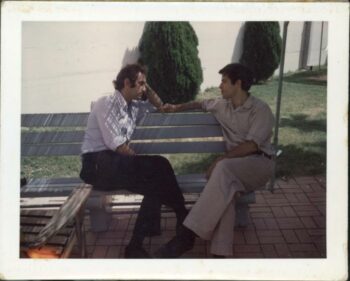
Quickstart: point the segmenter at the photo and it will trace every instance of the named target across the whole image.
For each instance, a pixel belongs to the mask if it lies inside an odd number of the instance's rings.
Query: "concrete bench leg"
[[[249,204],[247,203],[239,203],[237,204],[236,205],[236,211],[235,226],[244,227],[245,227],[249,224],[250,220],[249,215]]]
[[[111,218],[111,213],[107,211],[107,196],[103,195],[92,195],[89,199],[86,207],[89,211],[91,230],[94,232],[100,232],[107,231],[108,229]]]

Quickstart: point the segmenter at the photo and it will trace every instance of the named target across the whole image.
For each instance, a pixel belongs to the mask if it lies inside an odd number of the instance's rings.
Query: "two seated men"
[[[274,166],[272,159],[273,150],[270,144],[274,119],[271,110],[267,104],[249,93],[253,80],[251,71],[241,64],[235,63],[225,66],[219,72],[222,76],[220,87],[222,97],[174,105],[164,104],[159,97],[146,83],[146,76],[144,68],[138,65],[128,65],[121,70],[114,81],[115,91],[112,95],[102,97],[95,102],[90,113],[82,147],[82,164],[81,177],[85,182],[93,185],[97,189],[117,189],[121,187],[135,193],[144,195],[130,242],[125,251],[125,258],[147,258],[151,256],[142,246],[145,236],[160,235],[161,204],[163,204],[173,209],[177,217],[176,236],[153,254],[158,258],[177,258],[193,247],[196,237],[211,241],[210,253],[217,257],[232,256],[236,198],[244,191],[252,191],[266,184],[273,172]],[[189,212],[185,208],[184,199],[171,166],[167,159],[161,156],[136,155],[128,144],[138,119],[151,110],[156,109],[163,112],[176,112],[193,109],[201,109],[212,113],[221,125],[227,151],[213,162],[207,172],[208,181],[200,197]],[[146,101],[140,98],[146,93]]]

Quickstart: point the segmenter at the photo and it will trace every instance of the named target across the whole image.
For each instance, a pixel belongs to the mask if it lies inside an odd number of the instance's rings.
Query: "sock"
[[[226,258],[226,256],[213,254],[212,257],[215,258]]]
[[[188,210],[185,208],[182,209],[178,211],[176,211],[177,223],[178,224],[182,224],[182,223],[188,214]]]

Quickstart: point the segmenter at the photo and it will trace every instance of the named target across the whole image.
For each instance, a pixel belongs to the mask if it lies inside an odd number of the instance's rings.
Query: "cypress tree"
[[[243,41],[243,51],[240,62],[248,67],[252,70],[254,77],[254,82],[256,83],[265,81],[273,75],[274,71],[278,68],[280,61],[282,42],[280,34],[279,22],[246,22]]]
[[[164,102],[173,103],[177,103],[186,102],[194,99],[200,88],[200,85],[203,81],[201,65],[197,49],[198,43],[198,39],[192,26],[187,22],[146,22],[140,42],[140,59],[148,68],[147,80],[151,87],[157,92]]]

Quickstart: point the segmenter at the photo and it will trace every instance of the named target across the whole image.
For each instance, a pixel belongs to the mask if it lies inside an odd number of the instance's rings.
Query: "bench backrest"
[[[220,126],[216,120],[211,114],[202,112],[188,112],[184,113],[156,113],[148,114],[138,125],[132,137],[131,147],[139,154],[160,154],[183,153],[216,153],[225,151],[225,146],[222,137],[222,131]],[[22,156],[46,156],[69,155],[79,155],[86,125],[88,117],[88,113],[65,113],[61,114],[22,114],[22,127],[21,152]]]

